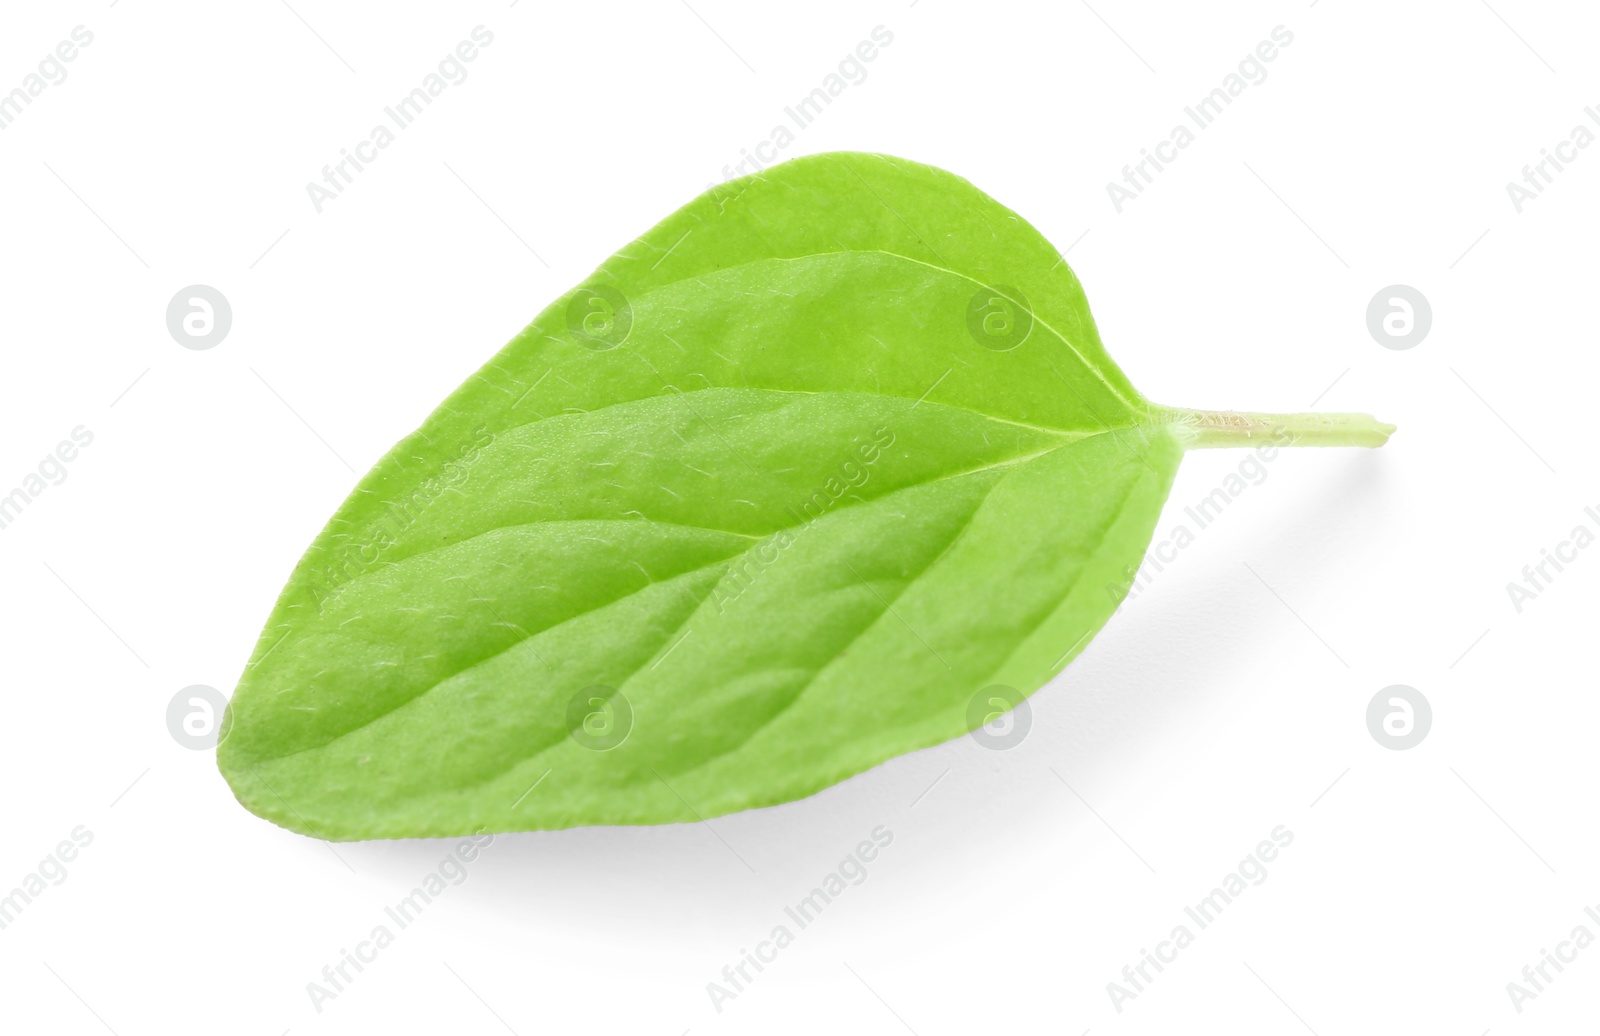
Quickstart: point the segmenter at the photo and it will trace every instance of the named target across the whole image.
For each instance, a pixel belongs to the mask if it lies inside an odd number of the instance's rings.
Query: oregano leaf
[[[544,312],[364,477],[293,571],[231,701],[218,764],[243,805],[279,825],[327,839],[356,839],[688,821],[802,798],[894,756],[965,734],[1049,681],[1113,614],[1123,573],[1140,562],[1185,449],[1250,444],[1269,434],[1300,445],[1382,445],[1391,428],[1362,415],[1256,415],[1179,410],[1149,403],[1102,348],[1080,284],[1058,252],[1023,219],[953,174],[873,154],[834,153],[795,160],[706,192],[621,251]]]

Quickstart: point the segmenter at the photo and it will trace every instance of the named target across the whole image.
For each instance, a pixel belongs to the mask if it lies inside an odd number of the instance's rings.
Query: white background
[[[11,90],[80,24],[95,40],[0,136],[0,494],[15,488],[79,424],[95,440],[0,537],[4,679],[0,893],[21,881],[79,824],[94,840],[0,935],[0,1027],[66,1033],[498,1032],[699,1033],[1573,1033],[1600,1014],[1600,946],[1589,948],[1518,1014],[1505,987],[1600,905],[1594,750],[1600,730],[1593,648],[1600,550],[1589,549],[1519,614],[1505,588],[1600,505],[1593,455],[1598,147],[1587,150],[1518,214],[1505,188],[1600,105],[1592,6],[1536,0],[1432,2],[1057,3],[547,4],[126,3],[8,5],[0,20],[0,92]],[[891,762],[809,800],[701,825],[506,835],[319,1014],[306,989],[440,861],[451,842],[323,844],[273,827],[237,806],[208,753],[180,747],[165,726],[168,700],[191,683],[230,691],[289,568],[358,476],[549,301],[739,160],[879,24],[894,41],[783,155],[856,148],[915,158],[965,175],[1070,251],[1110,350],[1145,394],[1163,403],[1217,409],[1371,411],[1401,427],[1385,450],[1286,451],[1033,702],[1033,731],[1011,752],[962,740]],[[304,190],[480,23],[495,37],[455,85],[319,215]],[[1105,189],[1280,24],[1295,37],[1255,84],[1119,215]],[[1295,834],[1269,871],[1119,1014],[1106,989],[1279,824]],[[895,837],[867,872],[719,1014],[706,990],[878,824]],[[233,305],[232,332],[211,351],[180,349],[164,325],[169,298],[194,283],[216,286]],[[1398,282],[1431,300],[1432,332],[1409,352],[1380,348],[1365,326],[1369,299]],[[1396,682],[1427,695],[1435,725],[1413,750],[1383,748],[1365,727],[1368,700]],[[1206,450],[1184,461],[1159,537],[1247,455]]]

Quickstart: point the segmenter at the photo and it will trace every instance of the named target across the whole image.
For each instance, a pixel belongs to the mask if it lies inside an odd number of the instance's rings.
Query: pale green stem
[[[1163,415],[1175,425],[1189,448],[1231,448],[1256,446],[1381,447],[1395,430],[1395,425],[1382,422],[1367,414],[1343,413],[1268,414],[1247,412],[1186,410],[1178,408],[1163,408]]]

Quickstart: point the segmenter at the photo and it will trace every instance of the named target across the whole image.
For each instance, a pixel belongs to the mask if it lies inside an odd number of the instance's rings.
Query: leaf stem
[[[1269,414],[1249,412],[1190,410],[1168,408],[1165,415],[1179,430],[1189,448],[1232,448],[1252,446],[1382,447],[1396,427],[1362,413],[1325,413]]]

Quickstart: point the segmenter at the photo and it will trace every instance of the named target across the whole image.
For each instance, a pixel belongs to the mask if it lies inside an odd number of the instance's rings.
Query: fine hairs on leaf
[[[691,821],[803,798],[895,756],[966,734],[1044,685],[1079,653],[1120,604],[1114,588],[1140,563],[1185,450],[1253,445],[1380,446],[1393,428],[1364,415],[1217,413],[1154,405],[1136,390],[1102,347],[1080,283],[1055,248],[1019,216],[952,173],[879,154],[829,153],[791,161],[704,193],[625,248],[543,313],[370,470],[305,553],[275,605],[229,705],[217,762],[241,804],[273,823],[323,839],[346,840]]]

